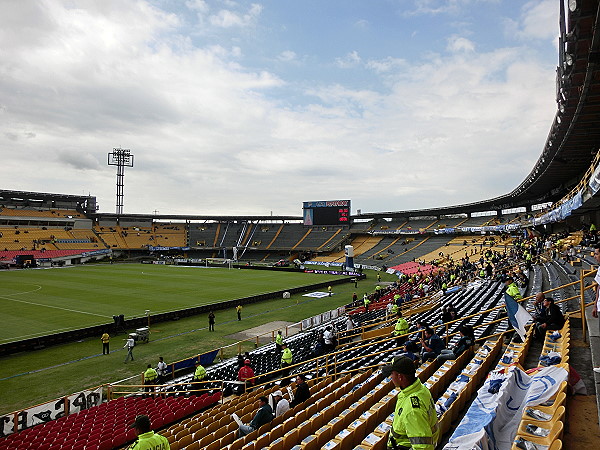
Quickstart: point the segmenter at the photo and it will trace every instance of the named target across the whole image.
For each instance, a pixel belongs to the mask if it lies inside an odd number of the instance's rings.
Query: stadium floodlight
[[[112,165],[117,166],[117,170],[116,213],[118,215],[123,215],[123,197],[124,195],[123,190],[124,184],[123,180],[124,176],[124,167],[133,167],[134,160],[134,156],[131,154],[129,149],[113,148],[113,151],[108,153],[108,165]]]
[[[575,12],[577,9],[578,5],[576,0],[569,0],[568,3],[568,5],[570,12]]]

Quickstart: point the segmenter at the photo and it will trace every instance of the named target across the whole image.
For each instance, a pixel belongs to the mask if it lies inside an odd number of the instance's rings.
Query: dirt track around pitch
[[[282,330],[285,337],[285,327],[293,324],[292,322],[280,321],[274,321],[262,325],[225,336],[227,338],[242,341],[244,340],[256,338],[256,336],[261,336],[261,341],[266,340],[270,341],[272,337],[271,336],[271,330]]]

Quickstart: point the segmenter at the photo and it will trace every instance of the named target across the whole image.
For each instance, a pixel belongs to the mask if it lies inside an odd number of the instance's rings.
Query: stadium
[[[382,370],[401,353],[415,360],[415,375],[430,393],[434,405],[437,439],[412,448],[470,449],[475,448],[598,448],[600,343],[594,278],[600,261],[594,255],[598,241],[600,173],[600,117],[597,112],[600,95],[600,4],[594,0],[571,0],[561,7],[555,115],[537,162],[522,182],[508,194],[471,203],[423,209],[353,213],[351,198],[304,202],[297,215],[125,214],[123,169],[134,164],[128,149],[113,148],[108,163],[117,167],[116,213],[99,212],[96,196],[0,189],[0,292],[4,321],[0,337],[2,404],[1,449],[121,449],[135,444],[139,429],[129,426],[141,415],[148,415],[153,432],[166,438],[171,449],[385,449],[396,434],[397,400],[402,389]],[[253,423],[262,396],[271,403],[273,412],[284,402],[289,409],[240,435],[241,424]],[[562,318],[560,325],[541,321],[546,307]],[[296,404],[301,383],[307,384],[311,397]],[[246,365],[252,368],[252,376],[240,376]],[[157,375],[159,356],[167,362]],[[471,344],[457,351],[466,336]],[[435,350],[432,336],[444,347]]]

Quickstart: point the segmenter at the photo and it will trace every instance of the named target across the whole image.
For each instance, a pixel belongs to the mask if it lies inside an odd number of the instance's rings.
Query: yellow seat
[[[542,437],[534,436],[530,434],[522,434],[518,433],[515,439],[522,438],[535,444],[538,444],[548,446],[554,441],[561,438],[564,426],[563,421],[556,421],[552,427],[547,437]]]

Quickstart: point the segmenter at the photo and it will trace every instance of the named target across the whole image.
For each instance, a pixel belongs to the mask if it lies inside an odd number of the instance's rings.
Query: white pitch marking
[[[111,316],[102,315],[94,313],[76,310],[74,309],[65,308],[57,306],[49,305],[42,304],[28,301],[9,298],[5,296],[0,296],[0,299],[22,303],[38,306],[52,308],[72,312],[90,315],[106,318]]]

